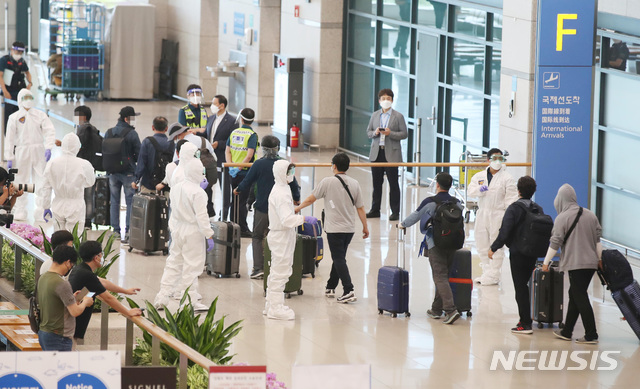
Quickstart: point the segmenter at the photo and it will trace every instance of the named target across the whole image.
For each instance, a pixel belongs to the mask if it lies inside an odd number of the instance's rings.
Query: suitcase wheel
[[[290,299],[291,298],[291,294],[289,293],[285,293],[285,297],[286,299]]]
[[[544,328],[544,324],[542,322],[538,322],[538,328],[540,329]]]
[[[240,273],[236,273],[236,276],[234,277],[239,278],[241,277]]]
[[[222,278],[223,276],[223,275],[219,273],[217,274],[216,275],[217,278]]]
[[[311,274],[312,278],[315,278],[315,274],[313,273]]]
[[[410,312],[405,312],[405,315],[407,318],[411,316]]]
[[[383,310],[382,309],[378,309],[378,314],[381,315],[383,314]]]
[[[297,293],[299,295],[303,295],[303,290],[301,289],[302,290],[298,290]]]
[[[398,317],[397,316],[397,313],[391,313],[391,317],[394,318]]]
[[[169,251],[168,249],[163,249],[162,252],[163,255],[168,255]]]
[[[131,247],[129,247],[128,250],[128,252],[132,252],[133,248]]]
[[[467,317],[471,317],[472,316],[472,312],[471,311],[467,311],[466,315]]]

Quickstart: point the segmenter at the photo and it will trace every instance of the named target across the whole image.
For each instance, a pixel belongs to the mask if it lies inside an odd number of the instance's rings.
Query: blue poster
[[[590,185],[593,82],[596,0],[539,0],[536,76],[533,160],[533,173],[538,185],[535,199],[549,215],[556,215],[553,201],[560,186],[565,183],[572,185],[576,191],[578,202],[584,206],[588,206]]]
[[[84,373],[74,373],[60,379],[58,383],[58,389],[80,388],[103,389],[108,389],[105,385],[101,380],[90,374]]]
[[[244,36],[245,22],[245,14],[243,13],[236,13],[238,12],[234,13],[234,35],[240,36]]]
[[[32,377],[28,375],[19,373],[13,374],[8,374],[4,376],[0,377],[0,387],[5,388],[22,388],[37,389],[41,389],[44,387],[37,380]]]

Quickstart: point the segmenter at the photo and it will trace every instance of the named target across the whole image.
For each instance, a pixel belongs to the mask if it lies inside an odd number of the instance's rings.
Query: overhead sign
[[[567,183],[574,187],[579,202],[584,206],[588,206],[590,185],[594,47],[596,23],[596,0],[539,0],[538,27],[534,133],[533,173],[538,185],[535,199],[544,209],[546,213],[553,215],[555,211],[553,204],[557,191],[562,184]]]

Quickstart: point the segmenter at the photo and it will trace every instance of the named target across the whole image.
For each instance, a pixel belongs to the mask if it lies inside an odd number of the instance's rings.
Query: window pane
[[[605,78],[605,86],[603,102],[604,106],[603,114],[601,116],[601,124],[608,126],[633,132],[640,135],[640,128],[637,124],[636,114],[638,110],[638,91],[640,91],[640,80],[635,80],[604,73],[600,76]]]
[[[374,62],[375,52],[375,23],[371,19],[355,15],[350,15],[349,29],[350,28],[348,47],[348,56],[365,62]]]
[[[452,39],[454,49],[453,58],[453,84],[460,85],[478,90],[484,92],[484,69],[485,45],[457,39]]]
[[[381,60],[381,65],[403,70],[408,71],[409,69],[409,53],[411,48],[409,47],[410,41],[410,28],[389,23],[382,23]]]
[[[603,192],[603,200],[601,213],[601,224],[603,228],[603,238],[637,249],[640,247],[637,235],[637,222],[640,217],[640,201],[623,194],[605,189]],[[624,217],[621,217],[621,210],[624,210]]]
[[[368,137],[366,132],[370,117],[370,116],[348,110],[346,111],[345,134],[345,147],[350,150],[357,153],[368,156],[369,154],[371,141]]]
[[[483,110],[484,98],[473,96],[462,92],[452,91],[451,124],[451,136],[471,143],[481,149],[483,138]]]
[[[612,39],[604,39],[602,44],[608,44],[608,49],[606,52],[607,58],[601,62],[601,66],[607,68],[635,74],[640,74],[640,66],[638,66],[637,56],[630,53],[638,53],[640,50],[640,44],[632,42],[626,42],[611,38]]]
[[[412,0],[384,0],[383,3],[382,15],[386,17],[404,21],[410,23],[411,5]]]
[[[495,42],[501,42],[502,40],[502,30],[503,16],[499,14],[494,14],[493,17],[494,18],[493,23],[493,39],[491,39]]]
[[[350,8],[356,10],[363,12],[365,12],[375,14],[376,12],[376,0],[350,0]]]
[[[640,149],[640,139],[635,139],[628,136],[607,132],[604,137],[604,147],[603,151],[604,155],[599,157],[604,161],[602,174],[603,183],[614,186],[623,188],[638,194],[640,194],[640,180],[633,179],[637,173],[637,165],[621,163],[621,156],[634,156]]]
[[[374,73],[373,69],[369,68],[353,63],[349,63],[347,73],[347,104],[351,106],[359,108],[368,111],[372,110],[372,105],[376,94],[373,89]]]
[[[418,7],[418,23],[422,25],[439,28],[446,29],[447,15],[447,4],[432,0],[419,0]]]
[[[499,142],[500,116],[500,112],[499,101],[489,100],[490,108],[490,142],[489,147],[500,147]]]
[[[456,17],[454,31],[460,33],[482,38],[486,37],[485,36],[486,16],[486,12],[471,8],[455,6],[455,11]]]
[[[398,75],[382,71],[378,71],[378,80],[380,89],[390,88],[394,93],[394,97],[393,108],[401,113],[405,116],[405,120],[409,115],[410,85],[408,77]],[[374,110],[380,109],[377,99],[374,105]]]
[[[501,68],[501,48],[493,48],[492,52],[491,71],[492,69],[491,78],[491,94],[496,96],[500,96],[500,84],[501,78],[500,80]]]

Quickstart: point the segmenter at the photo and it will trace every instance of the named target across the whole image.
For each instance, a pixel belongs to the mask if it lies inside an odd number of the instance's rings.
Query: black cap
[[[122,108],[120,112],[120,118],[122,119],[133,116],[138,116],[141,114],[138,112],[136,113],[133,107],[129,106],[126,106]]]

